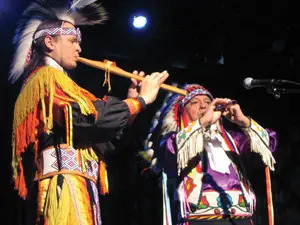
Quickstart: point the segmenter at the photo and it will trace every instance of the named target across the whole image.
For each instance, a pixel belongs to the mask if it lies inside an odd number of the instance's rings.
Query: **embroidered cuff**
[[[141,98],[130,98],[123,100],[128,106],[130,114],[130,116],[134,116],[138,113],[143,109],[144,109],[143,104],[145,105],[145,104],[144,100],[140,97]]]
[[[142,106],[142,110],[145,110],[146,106],[145,100],[141,97],[139,95],[137,98],[140,102]]]

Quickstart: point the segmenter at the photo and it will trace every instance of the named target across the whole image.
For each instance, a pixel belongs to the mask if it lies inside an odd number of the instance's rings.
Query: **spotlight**
[[[138,29],[141,29],[145,27],[147,23],[147,18],[144,16],[134,16],[133,19],[133,26]]]

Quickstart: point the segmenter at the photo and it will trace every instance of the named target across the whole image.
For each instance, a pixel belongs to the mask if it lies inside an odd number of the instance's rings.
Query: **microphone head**
[[[249,89],[253,88],[251,84],[253,79],[254,78],[247,77],[249,78],[245,78],[243,82],[243,86],[247,89]]]

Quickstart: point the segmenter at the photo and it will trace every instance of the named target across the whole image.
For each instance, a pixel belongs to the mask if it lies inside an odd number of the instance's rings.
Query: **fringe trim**
[[[198,120],[188,126],[183,130],[179,132],[176,136],[176,142],[178,150],[177,155],[177,163],[178,175],[180,175],[181,171],[187,167],[188,166],[188,162],[202,152],[204,147],[203,142],[203,131],[201,126]]]
[[[250,127],[246,128],[243,128],[243,129],[250,139],[250,143],[251,151],[259,154],[261,157],[264,164],[270,167],[270,169],[274,171],[274,165],[276,162],[269,147],[269,136],[266,130],[259,125],[252,119],[250,119]]]
[[[105,195],[109,193],[109,189],[108,178],[107,171],[106,167],[107,167],[105,163],[104,158],[105,157],[101,156],[99,162],[99,173],[100,189],[100,193],[101,195]]]
[[[92,102],[97,98],[86,90],[81,88],[62,71],[61,71],[49,66],[44,66],[35,71],[30,77],[30,79],[24,86],[15,104],[14,115],[12,139],[12,159],[13,177],[15,181],[15,189],[19,190],[20,196],[25,199],[27,195],[27,190],[23,173],[23,168],[21,155],[22,155],[30,144],[34,142],[34,150],[37,151],[38,147],[37,138],[38,132],[45,131],[50,133],[53,126],[53,112],[54,96],[58,90],[72,102],[77,102],[80,108],[82,114],[87,115],[92,114],[96,116],[96,110]],[[41,114],[38,110],[39,104],[41,104]],[[39,123],[43,120],[43,124]]]
[[[86,166],[85,164],[89,161],[98,161],[99,163],[99,169],[98,167],[99,175],[100,193],[101,195],[105,195],[109,193],[109,187],[107,171],[106,164],[104,160],[104,156],[103,155],[97,156],[92,148],[87,148],[89,149],[81,149],[79,150],[80,152],[82,171],[85,172],[86,170]]]
[[[64,182],[61,189],[58,188],[57,184],[57,180],[58,176],[51,180],[48,195],[46,199],[46,207],[47,211],[45,213],[46,218],[45,219],[46,224],[50,225],[54,225],[75,224],[73,225],[79,224],[78,217],[77,213],[74,213],[76,207],[72,199],[71,194],[70,185],[68,181],[67,183],[67,176],[63,175],[66,182]]]
[[[73,147],[73,126],[72,113],[72,109],[71,105],[67,102],[64,102],[60,105],[63,105],[63,108],[65,117],[66,135],[66,141],[67,145]]]

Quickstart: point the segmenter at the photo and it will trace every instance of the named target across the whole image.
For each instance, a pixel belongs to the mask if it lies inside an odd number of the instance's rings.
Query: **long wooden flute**
[[[108,70],[114,74],[122,76],[131,79],[129,78],[133,78],[139,81],[142,81],[144,78],[140,76],[136,75],[132,73],[127,72],[116,66],[110,66],[108,67],[106,63],[100,61],[96,61],[88,59],[81,57],[79,57],[77,61],[81,62],[81,63],[106,71],[104,70],[110,69]],[[186,94],[186,90],[180,89],[176,87],[169,85],[165,84],[161,84],[160,86],[161,88],[175,93],[180,94],[185,96]]]

